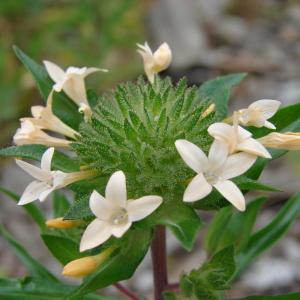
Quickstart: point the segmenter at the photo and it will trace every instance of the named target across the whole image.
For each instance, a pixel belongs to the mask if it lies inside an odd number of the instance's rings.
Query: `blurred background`
[[[88,84],[99,92],[112,88],[120,81],[133,80],[143,72],[141,59],[135,50],[137,42],[142,43],[147,40],[153,49],[165,40],[170,44],[174,57],[171,67],[164,75],[171,76],[175,83],[181,76],[186,76],[190,85],[198,85],[214,76],[235,72],[248,72],[249,76],[234,92],[231,109],[245,107],[253,101],[264,98],[277,99],[288,105],[300,101],[300,2],[296,0],[183,0],[116,0],[112,1],[98,0],[62,0],[58,1],[44,0],[0,0],[0,7],[0,143],[1,147],[11,145],[12,136],[19,125],[18,118],[30,115],[30,106],[42,102],[31,76],[19,62],[12,51],[12,45],[16,45],[38,62],[47,59],[61,66],[92,66],[110,69],[108,74],[96,74],[88,79]],[[239,280],[228,295],[237,297],[257,293],[274,294],[278,292],[296,291],[300,289],[300,219],[291,229],[286,237],[257,261]],[[262,177],[262,181],[280,187],[284,192],[275,195],[269,194],[270,201],[257,222],[258,228],[270,221],[284,201],[294,192],[299,190],[300,158],[299,151],[289,155],[282,164],[282,159],[271,164]],[[0,215],[1,221],[27,248],[41,262],[57,273],[61,270],[41,243],[37,229],[25,214],[22,209],[0,195],[1,204]],[[182,269],[189,270],[203,261],[206,256],[201,249],[202,237],[193,252],[188,254],[180,248],[177,242],[170,236],[168,242],[170,254],[169,269],[171,280],[176,281]],[[0,185],[21,194],[30,179],[16,168],[13,161],[1,159]],[[26,272],[0,238],[0,276],[23,276]],[[138,275],[127,284],[146,293],[151,291],[152,281],[148,257],[138,271]],[[208,220],[212,214],[203,216]],[[43,207],[47,211],[47,202]]]

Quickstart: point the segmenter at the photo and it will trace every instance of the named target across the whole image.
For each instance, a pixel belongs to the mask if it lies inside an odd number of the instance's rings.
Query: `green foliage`
[[[75,288],[74,286],[62,284],[57,282],[51,282],[41,278],[40,279],[27,277],[23,279],[12,279],[0,278],[0,298],[4,300],[21,300],[59,300],[63,299],[72,292]],[[82,300],[113,300],[112,298],[104,296],[93,294],[92,294],[81,297]]]
[[[296,300],[300,299],[300,293],[290,293],[288,294],[281,295],[269,296],[252,296],[244,298],[234,299],[230,299],[233,300]]]
[[[53,197],[52,196],[53,208],[53,214],[55,218],[64,216],[65,212],[66,213],[70,206],[70,204],[68,200],[64,194],[58,191],[55,191]]]
[[[232,245],[228,247],[223,249],[214,255],[210,260],[205,263],[198,269],[191,271],[191,273],[187,275],[183,275],[180,282],[180,288],[182,296],[182,299],[214,300],[219,299],[218,292],[228,289],[228,283],[234,273],[235,269],[234,254],[234,249]]]
[[[3,237],[9,244],[9,245],[15,254],[24,265],[27,269],[29,273],[33,276],[37,278],[48,280],[50,282],[58,282],[58,279],[45,268],[38,262],[31,257],[30,255],[19,242],[17,242],[9,232],[5,230],[4,226],[0,226],[0,233]]]
[[[231,74],[219,77],[215,79],[210,80],[201,85],[198,91],[201,98],[207,98],[214,103],[215,103],[216,107],[217,116],[221,119],[226,117],[228,113],[228,103],[230,96],[230,91],[233,87],[241,82],[245,77],[247,73],[238,73],[236,74]]]
[[[299,217],[300,211],[300,194],[298,193],[289,199],[281,209],[273,220],[267,225],[251,236],[248,242],[245,246],[242,252],[238,255],[237,262],[237,267],[236,276],[260,254],[268,249],[281,238],[291,225],[295,219]]]

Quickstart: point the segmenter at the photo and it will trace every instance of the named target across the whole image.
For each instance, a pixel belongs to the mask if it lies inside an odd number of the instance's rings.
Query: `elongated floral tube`
[[[206,117],[212,113],[213,112],[214,112],[216,107],[214,103],[210,105],[209,106],[201,115],[201,119],[205,118]]]
[[[46,226],[50,228],[61,229],[66,229],[75,228],[84,224],[85,222],[81,220],[64,220],[63,217],[59,217],[61,218],[50,219],[46,221]]]
[[[289,150],[300,150],[300,132],[289,132],[283,133],[273,132],[263,137],[258,139],[264,146],[271,148]]]
[[[86,276],[96,271],[97,267],[107,260],[107,258],[111,255],[115,248],[111,247],[94,256],[90,256],[77,259],[70,262],[64,267],[62,274],[65,276],[78,278]]]

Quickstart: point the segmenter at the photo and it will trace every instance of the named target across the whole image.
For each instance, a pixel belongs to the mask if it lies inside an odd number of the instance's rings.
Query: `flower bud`
[[[289,132],[283,133],[273,132],[259,139],[258,140],[265,146],[271,148],[289,150],[300,150],[300,133],[298,132]]]
[[[74,277],[78,278],[86,276],[95,271],[96,271],[97,267],[105,261],[110,255],[113,251],[114,249],[115,248],[111,247],[94,256],[90,256],[77,259],[70,262],[66,265],[65,266],[62,273],[65,276]]]
[[[46,221],[46,226],[52,228],[61,229],[65,229],[74,228],[79,226],[85,223],[84,221],[80,220],[64,220],[61,216],[60,218],[50,219]]]
[[[215,111],[215,105],[214,103],[210,105],[209,106],[201,115],[201,117],[202,119],[206,117],[210,114]]]

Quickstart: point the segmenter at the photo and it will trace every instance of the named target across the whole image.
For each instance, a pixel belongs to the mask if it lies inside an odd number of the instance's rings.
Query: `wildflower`
[[[65,229],[74,228],[84,224],[85,222],[81,220],[64,220],[63,217],[59,217],[61,218],[50,219],[46,221],[46,226],[50,228],[61,229]]]
[[[146,41],[144,45],[138,44],[137,45],[139,49],[136,51],[142,56],[144,63],[144,69],[149,81],[152,83],[154,82],[154,76],[158,73],[166,69],[167,69],[171,62],[172,58],[172,53],[170,48],[168,44],[166,43],[161,44],[159,48],[153,53],[147,42]]]
[[[208,157],[205,154],[198,146],[186,140],[176,140],[175,145],[181,157],[188,166],[197,173],[185,190],[183,200],[185,202],[193,202],[201,199],[208,195],[212,191],[213,187],[217,189],[222,196],[235,206],[238,210],[243,211],[245,210],[245,199],[242,193],[236,185],[230,179],[240,175],[247,171],[254,163],[256,159],[256,156],[246,153],[239,153],[228,156],[228,149],[225,144],[216,140],[213,143],[210,149]]]
[[[280,101],[275,100],[263,99],[253,102],[248,108],[239,110],[238,113],[238,118],[240,123],[245,126],[266,127],[270,129],[276,129],[276,128],[271,122],[267,121],[270,118],[276,113],[278,109],[281,104]]]
[[[32,121],[27,119],[23,119],[25,120],[21,120],[21,128],[17,129],[17,130],[13,138],[13,140],[16,145],[35,144],[40,144],[53,147],[57,147],[68,148],[71,142],[71,141],[64,139],[52,137],[51,136],[47,134],[32,123]]]
[[[289,132],[283,133],[273,132],[263,137],[258,139],[264,146],[271,148],[289,150],[300,150],[300,133],[298,132]]]
[[[81,68],[74,67],[70,67],[65,71],[55,64],[48,61],[44,61],[44,64],[49,75],[54,82],[53,88],[56,92],[60,92],[62,89],[79,107],[79,111],[85,114],[85,121],[89,119],[91,115],[91,109],[88,102],[86,92],[85,84],[84,80],[86,76],[98,71],[106,72],[108,71],[104,69],[94,68],[89,68],[85,67]]]
[[[40,129],[44,129],[53,131],[69,137],[75,139],[76,135],[80,134],[74,130],[70,127],[64,123],[57,117],[53,114],[52,109],[53,95],[53,91],[51,91],[48,97],[46,107],[40,106],[33,106],[31,107],[31,111],[33,118],[22,118],[21,121],[25,121],[27,120],[31,122],[34,126]]]
[[[92,256],[85,257],[74,260],[70,262],[66,265],[65,266],[62,273],[65,276],[74,277],[78,278],[79,277],[83,277],[92,273],[97,269],[97,267],[107,260],[107,258],[111,255],[115,248],[111,247],[110,247],[101,252],[100,254]]]
[[[237,120],[237,115],[235,112],[234,116],[234,120],[233,125],[226,124],[221,122],[210,125],[208,129],[208,133],[216,139],[226,144],[229,150],[229,154],[232,154],[236,152],[241,151],[249,153],[258,156],[266,158],[271,158],[270,154],[260,142],[253,138],[251,133],[238,125]]]
[[[81,239],[80,247],[80,251],[82,251],[93,248],[105,242],[112,235],[118,238],[122,236],[130,227],[133,222],[140,220],[151,214],[155,210],[159,207],[162,202],[162,198],[155,195],[145,196],[135,200],[127,200],[126,181],[125,175],[122,171],[118,171],[113,173],[107,184],[105,192],[105,198],[96,191],[92,192],[89,202],[90,209],[97,218],[89,224]]]
[[[51,164],[54,151],[53,147],[46,150],[41,159],[41,169],[35,166],[21,160],[16,160],[17,165],[23,169],[26,172],[36,179],[27,186],[20,199],[17,205],[23,205],[34,201],[38,199],[43,202],[51,192],[57,189],[59,189],[72,183],[95,175],[95,171],[81,171],[77,172],[65,173],[61,171],[51,171]]]

